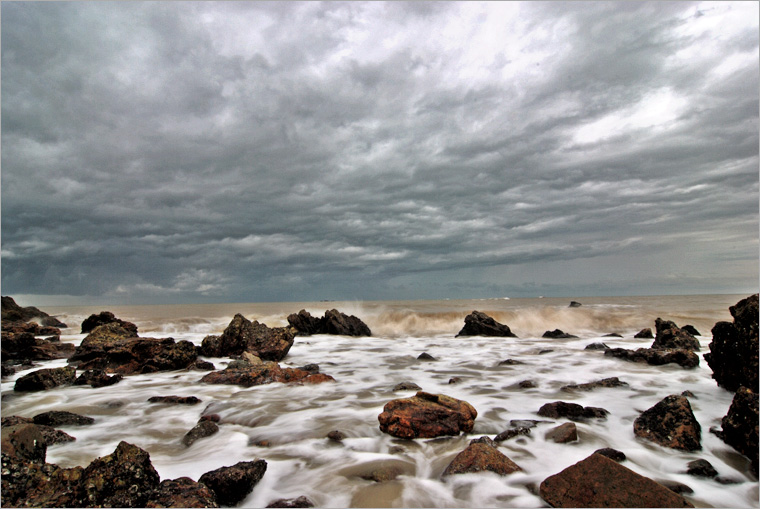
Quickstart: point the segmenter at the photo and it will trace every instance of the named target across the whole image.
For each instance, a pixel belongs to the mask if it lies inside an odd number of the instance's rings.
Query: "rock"
[[[219,428],[217,424],[210,420],[200,420],[197,425],[185,434],[181,442],[186,446],[189,447],[196,441],[201,438],[204,438],[212,435],[218,432]]]
[[[206,371],[212,371],[216,369],[213,363],[208,361],[204,361],[199,359],[194,362],[188,366],[187,370]]]
[[[620,338],[624,337],[621,334],[617,333],[609,333],[602,336],[603,337]]]
[[[313,502],[308,498],[304,496],[300,496],[294,499],[280,499],[273,502],[266,506],[268,508],[306,508],[315,507]]]
[[[362,479],[379,483],[391,481],[404,473],[400,468],[393,466],[382,466],[360,476]]]
[[[90,385],[94,388],[109,386],[117,383],[122,380],[123,376],[119,374],[117,374],[110,376],[103,370],[99,369],[87,370],[76,378],[73,385]]]
[[[3,378],[14,375],[16,371],[14,367],[8,364],[4,363],[1,366],[2,370],[1,375]]]
[[[67,343],[61,343],[58,337],[44,339],[35,337],[33,333],[29,332],[9,332],[3,331],[0,344],[1,354],[4,361],[49,360],[64,358],[69,357],[74,351],[74,345]]]
[[[656,336],[651,348],[656,349],[681,349],[699,351],[700,349],[699,341],[690,334],[677,326],[674,322],[663,320],[658,317],[655,321],[656,329]]]
[[[429,361],[436,361],[437,359],[431,355],[426,352],[421,353],[417,358],[418,360]]]
[[[81,328],[81,333],[83,334],[88,333],[100,326],[113,323],[118,324],[123,329],[129,332],[129,335],[136,337],[138,334],[138,328],[134,323],[128,322],[115,317],[113,313],[106,311],[97,314],[93,314],[83,321]]]
[[[591,407],[584,407],[575,403],[569,403],[561,401],[545,404],[538,410],[538,415],[545,417],[556,418],[567,418],[574,421],[579,421],[591,418],[600,418],[604,419],[610,413],[603,408]]]
[[[658,483],[675,493],[680,494],[685,493],[690,494],[694,492],[692,488],[685,484],[677,481],[665,480],[659,480]]]
[[[568,307],[573,308],[577,307],[581,307],[583,305],[579,302],[575,301],[571,301]]]
[[[206,485],[215,495],[218,503],[223,506],[235,506],[240,502],[250,493],[266,472],[267,464],[265,460],[259,459],[254,461],[240,462],[232,466],[224,467],[205,473],[199,478],[198,482]]]
[[[556,443],[566,443],[578,440],[577,428],[575,424],[571,422],[569,422],[553,428],[546,433],[545,436],[546,440],[551,440]]]
[[[609,348],[609,346],[604,343],[600,342],[596,342],[588,345],[585,348],[585,350],[605,350]]]
[[[47,390],[60,386],[73,384],[76,372],[73,367],[64,367],[60,368],[48,368],[38,370],[23,376],[15,381],[14,391],[30,391],[28,392]]]
[[[333,430],[327,434],[327,438],[333,441],[338,442],[342,442],[342,440],[346,438],[346,434],[338,430]]]
[[[519,365],[526,364],[522,361],[511,359],[505,359],[507,360],[500,361],[497,366],[515,365]]]
[[[757,393],[760,389],[758,385],[758,293],[747,298],[728,308],[734,318],[733,323],[723,321],[716,323],[712,330],[713,339],[709,345],[710,352],[704,355],[705,359],[713,372],[713,377],[719,385],[731,391],[736,391],[741,385]]]
[[[693,326],[688,324],[681,327],[681,330],[686,332],[692,335],[693,336],[701,336],[700,332]]]
[[[464,318],[465,325],[455,337],[476,336],[511,337],[518,337],[510,330],[509,326],[500,323],[484,313],[475,310]]]
[[[78,363],[78,368],[83,370],[94,369],[126,375],[140,373],[148,373],[186,369],[196,361],[197,357],[196,347],[189,341],[184,340],[177,342],[172,338],[143,338],[118,336],[122,332],[114,330],[121,327],[117,324],[108,324],[98,327],[78,346],[74,355],[68,359],[70,363]]]
[[[469,403],[444,395],[437,395],[418,391],[414,397],[394,400],[387,403],[378,418],[381,431],[400,438],[429,438],[448,435],[457,435],[461,432],[468,433],[472,431],[477,412]]]
[[[27,322],[35,318],[41,318],[41,322],[43,326],[48,326],[66,328],[66,324],[33,306],[25,307],[19,306],[11,296],[4,296],[0,298],[0,304],[2,321],[20,321]]]
[[[641,339],[650,339],[654,338],[654,336],[651,329],[649,328],[644,328],[636,334],[635,333],[634,338]]]
[[[62,431],[46,425],[41,425],[35,424],[42,435],[47,446],[59,443],[71,442],[76,440],[75,438]],[[3,428],[11,426],[34,424],[33,420],[31,419],[18,416],[7,416],[2,418],[2,426]]]
[[[533,380],[524,380],[519,382],[518,386],[523,389],[528,389],[537,387],[536,381],[535,383]]]
[[[371,336],[371,331],[367,325],[361,320],[355,316],[349,316],[335,309],[325,311],[325,315],[321,318],[312,317],[308,312],[302,310],[297,314],[290,314],[287,319],[290,325],[303,335],[322,334],[354,336]]]
[[[57,341],[59,336],[61,335],[61,331],[59,328],[42,326],[35,322],[13,321],[2,321],[1,327],[3,332],[16,334],[29,333],[35,336],[55,336],[54,341]]]
[[[542,338],[563,339],[577,338],[578,336],[573,335],[566,333],[559,329],[555,329],[554,331],[547,331],[543,334]]]
[[[16,461],[25,461],[43,463],[45,462],[47,443],[39,429],[36,425],[27,423],[20,423],[15,425],[2,427],[2,437],[0,443],[2,454],[6,455]]]
[[[701,426],[695,418],[687,398],[680,395],[672,395],[665,398],[652,407],[641,414],[634,422],[633,430],[636,436],[644,438],[666,447],[687,451],[693,451],[701,449]]]
[[[180,508],[216,508],[220,506],[217,504],[215,494],[205,485],[194,481],[188,477],[182,477],[177,479],[161,481],[158,487],[151,496],[149,501],[145,506],[149,508],[171,507]]]
[[[80,481],[83,469],[79,467],[64,469],[42,462],[18,461],[3,453],[2,458],[2,505],[14,507],[85,507],[84,491]]]
[[[599,454],[593,454],[587,458],[544,480],[540,486],[540,497],[552,507],[693,507],[684,498],[652,480],[638,474],[608,458]]]
[[[618,358],[632,362],[643,362],[656,366],[674,363],[688,369],[697,367],[699,364],[699,358],[697,354],[690,350],[683,349],[667,350],[661,349],[641,348],[634,350],[630,350],[622,348],[612,348],[605,350],[604,355]]]
[[[620,381],[617,376],[608,378],[592,382],[581,384],[570,384],[562,387],[561,390],[565,392],[582,391],[589,391],[598,388],[610,388],[628,386],[627,382]]]
[[[472,473],[484,471],[490,471],[503,476],[518,471],[523,470],[488,441],[474,441],[468,447],[457,455],[451,463],[447,466],[442,475],[444,477],[455,474]]]
[[[701,477],[706,477],[710,478],[715,477],[719,474],[718,473],[709,461],[703,459],[700,459],[689,462],[687,466],[688,467],[687,474],[694,476]]]
[[[522,435],[529,435],[531,432],[530,427],[524,426],[518,426],[506,430],[498,434],[494,439],[495,442],[499,442],[507,440]]]
[[[752,469],[755,475],[758,476],[758,394],[744,387],[740,387],[735,394],[727,414],[722,420],[722,431],[719,435],[723,441],[751,460]]]
[[[169,396],[154,396],[148,399],[148,402],[153,403],[175,404],[190,405],[195,405],[201,403],[201,400],[195,396],[180,396],[173,395]]]
[[[619,463],[626,460],[626,455],[622,452],[618,450],[610,448],[603,448],[595,451],[594,450],[594,454],[599,454]]]
[[[463,380],[462,379],[461,377],[453,377],[449,379],[448,384],[454,384],[459,383]]]
[[[300,335],[305,335],[307,336],[315,334],[322,334],[324,330],[324,319],[313,317],[306,311],[302,309],[296,314],[292,314],[287,317],[288,323],[297,330]]]
[[[95,419],[91,417],[81,415],[66,411],[49,411],[35,415],[32,420],[36,424],[50,426],[75,426],[90,425],[94,423]]]
[[[236,314],[221,336],[208,336],[203,339],[200,351],[201,355],[211,357],[222,357],[238,355],[248,352],[253,354],[264,360],[278,361],[284,359],[293,344],[296,331],[293,327],[270,328],[256,321],[251,322],[240,314]]]
[[[249,387],[277,382],[284,383],[303,383],[316,384],[335,380],[331,376],[319,373],[315,374],[296,368],[281,368],[277,362],[265,362],[258,365],[243,363],[242,365],[230,366],[224,370],[210,372],[201,379],[201,383],[215,384],[238,385],[244,387]]]
[[[303,366],[296,368],[301,370],[306,371],[312,374],[316,374],[320,373],[320,369],[319,365],[314,363],[310,363]]]
[[[393,391],[410,390],[418,391],[423,389],[422,388],[416,384],[411,382],[402,382],[397,384],[393,387]]]

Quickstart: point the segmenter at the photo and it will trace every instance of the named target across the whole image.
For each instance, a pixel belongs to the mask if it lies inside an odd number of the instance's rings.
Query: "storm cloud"
[[[331,299],[387,299],[749,292],[758,286],[758,99],[759,81],[758,4],[753,2],[612,2],[33,2],[2,2],[2,294],[62,296],[99,302],[281,301]]]

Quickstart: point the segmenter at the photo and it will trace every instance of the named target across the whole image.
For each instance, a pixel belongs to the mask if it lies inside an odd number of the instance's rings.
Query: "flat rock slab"
[[[468,433],[472,431],[477,412],[469,403],[444,395],[437,395],[419,391],[414,397],[392,400],[385,405],[383,411],[378,417],[381,431],[400,438],[430,438],[449,435],[457,435],[461,432]]]
[[[593,454],[587,458],[544,480],[540,486],[540,497],[553,507],[694,507],[686,499],[649,478],[642,476],[606,457],[599,454]]]

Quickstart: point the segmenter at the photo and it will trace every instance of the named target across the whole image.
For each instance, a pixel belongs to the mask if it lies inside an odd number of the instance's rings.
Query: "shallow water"
[[[137,323],[141,336],[187,339],[198,345],[206,334],[220,334],[236,312],[276,327],[286,324],[286,315],[303,308],[320,317],[325,309],[335,308],[363,319],[373,331],[373,337],[353,338],[323,335],[299,337],[281,365],[295,367],[315,362],[338,382],[311,386],[275,384],[249,388],[199,384],[202,372],[175,372],[130,376],[113,386],[95,389],[88,386],[66,387],[39,393],[13,393],[13,382],[29,369],[2,381],[2,414],[30,417],[45,410],[67,410],[95,417],[94,426],[61,428],[78,440],[48,447],[48,461],[64,466],[86,465],[95,458],[111,453],[122,439],[146,449],[162,479],[187,476],[197,480],[205,471],[260,457],[268,461],[267,473],[240,507],[263,507],[277,499],[305,495],[322,507],[544,507],[536,488],[545,479],[606,446],[621,450],[629,457],[623,465],[657,481],[679,481],[695,490],[686,498],[697,507],[758,507],[758,481],[749,471],[749,461],[708,431],[726,414],[733,395],[717,386],[705,361],[692,371],[673,365],[655,367],[604,357],[603,352],[583,349],[600,340],[613,347],[635,348],[649,346],[652,340],[633,339],[633,335],[659,317],[698,327],[703,354],[711,340],[710,329],[717,320],[732,320],[727,308],[745,296],[719,296],[580,299],[582,308],[568,308],[569,299],[522,299],[518,300],[245,304],[109,308],[120,318]],[[561,400],[610,410],[608,419],[577,423],[580,441],[567,445],[544,440],[545,433],[565,420],[540,423],[529,435],[499,443],[499,449],[524,470],[505,477],[490,473],[459,475],[441,481],[442,470],[474,437],[499,434],[515,419],[542,419],[535,414],[544,403]],[[377,418],[386,402],[415,392],[391,390],[401,381],[412,381],[428,392],[445,394],[470,402],[479,412],[472,435],[411,441],[395,439],[380,432]],[[633,419],[666,396],[691,390],[690,402],[702,429],[702,450],[691,454],[663,448],[634,437]],[[519,338],[455,338],[466,314],[476,308],[509,325]],[[220,432],[186,447],[180,441],[204,412],[221,415]],[[102,308],[48,308],[72,326],[61,340],[79,343],[78,323]],[[593,381],[617,375],[628,386],[573,393],[559,390],[563,385]],[[706,458],[729,484],[685,475],[688,461]],[[392,482],[375,483],[359,477],[380,465],[395,465],[405,473]],[[148,398],[158,395],[198,396],[203,403],[193,406],[146,403]],[[558,328],[581,337],[577,339],[543,339],[541,333]],[[338,444],[325,438],[329,431],[342,430],[348,437]],[[423,351],[435,356],[436,361],[416,360]],[[532,379],[536,387],[522,390],[519,382]],[[65,359],[43,363],[45,367],[64,366]],[[523,364],[498,366],[505,359],[520,360]],[[229,359],[208,359],[221,369]],[[621,333],[625,338],[600,337],[610,332]],[[449,384],[455,375],[461,382]]]

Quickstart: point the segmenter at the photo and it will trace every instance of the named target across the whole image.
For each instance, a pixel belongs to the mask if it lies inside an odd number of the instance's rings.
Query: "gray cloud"
[[[113,302],[419,298],[644,293],[737,292],[756,291],[758,275],[758,5],[749,3],[619,2],[434,3],[194,2],[3,3],[2,4],[2,281],[4,294],[72,295]]]

